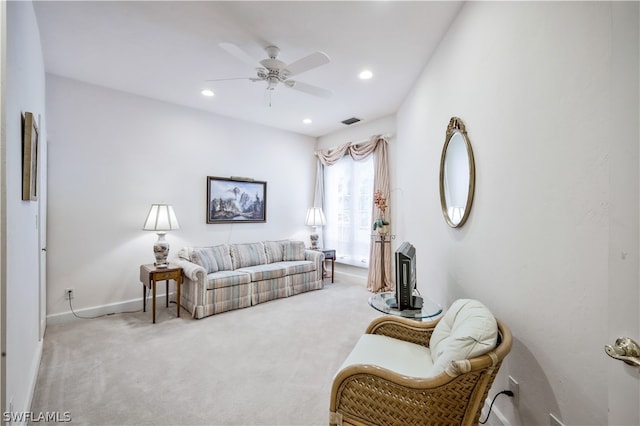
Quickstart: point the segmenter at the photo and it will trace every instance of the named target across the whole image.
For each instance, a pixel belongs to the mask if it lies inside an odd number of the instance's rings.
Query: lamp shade
[[[325,225],[325,217],[321,208],[317,207],[313,207],[308,209],[306,218],[305,225],[310,226],[321,226]]]
[[[179,224],[172,206],[167,204],[152,204],[144,224],[143,230],[149,231],[162,232],[179,229]]]

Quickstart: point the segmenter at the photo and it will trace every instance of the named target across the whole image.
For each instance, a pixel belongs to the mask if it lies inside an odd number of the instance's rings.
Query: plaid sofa
[[[287,297],[307,291],[323,288],[322,267],[324,256],[322,252],[305,249],[303,241],[282,240],[240,244],[228,244],[206,247],[185,247],[180,250],[174,263],[182,267],[184,276],[181,294],[181,305],[192,313],[193,318],[200,318],[227,311],[251,306],[279,298]]]

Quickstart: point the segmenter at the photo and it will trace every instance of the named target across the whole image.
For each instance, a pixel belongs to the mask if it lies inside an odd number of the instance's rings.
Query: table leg
[[[170,306],[169,305],[169,280],[167,280],[165,281],[166,287],[165,293],[166,295],[166,307]]]
[[[157,284],[154,279],[151,281],[153,297],[152,306],[153,313],[152,315],[154,325],[156,322],[156,290]]]
[[[181,281],[181,277],[180,275],[176,281],[177,289],[177,299],[176,303],[177,307],[177,317],[180,317],[180,303]]]
[[[332,258],[331,261],[332,269],[331,278],[331,282],[334,283],[334,272],[335,258]]]
[[[143,312],[146,312],[146,286],[143,282]]]

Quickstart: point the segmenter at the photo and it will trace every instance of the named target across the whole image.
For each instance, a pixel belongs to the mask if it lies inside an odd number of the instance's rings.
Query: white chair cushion
[[[429,348],[408,342],[381,335],[369,334],[364,334],[358,342],[339,370],[340,371],[350,365],[360,364],[373,365],[384,368],[405,376],[422,378],[427,377],[432,369],[431,354]]]
[[[497,341],[497,322],[487,307],[477,300],[465,299],[460,299],[455,301],[436,326],[430,339],[431,359],[433,363],[433,369],[430,375],[434,376],[445,370],[452,361],[472,358],[486,353],[495,348]]]

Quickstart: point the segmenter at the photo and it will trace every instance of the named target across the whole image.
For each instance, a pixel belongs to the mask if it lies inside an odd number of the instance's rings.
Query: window
[[[327,220],[327,224],[324,229],[325,247],[336,248],[336,256],[338,261],[356,266],[369,267],[369,254],[372,232],[371,228],[374,169],[373,155],[369,155],[365,160],[355,161],[347,155],[333,165],[324,168],[324,186],[325,190],[324,211]]]

